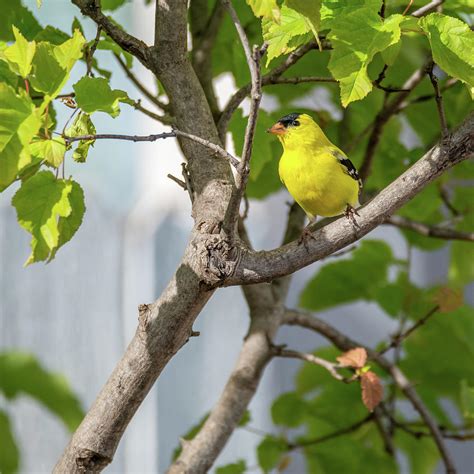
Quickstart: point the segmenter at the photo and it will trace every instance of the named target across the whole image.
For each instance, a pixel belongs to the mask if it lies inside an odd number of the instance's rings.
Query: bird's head
[[[313,119],[309,115],[295,112],[284,116],[273,125],[267,132],[276,135],[282,144],[286,149],[307,145],[312,146],[325,145],[328,141],[321,129]]]

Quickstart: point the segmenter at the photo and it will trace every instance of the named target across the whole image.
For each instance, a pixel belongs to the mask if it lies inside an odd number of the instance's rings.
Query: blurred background
[[[159,295],[179,262],[192,224],[188,195],[167,177],[168,172],[180,177],[182,157],[173,139],[150,144],[103,140],[96,143],[85,167],[67,160],[65,172],[79,182],[85,191],[87,210],[83,224],[71,242],[64,247],[50,264],[37,264],[22,268],[29,253],[29,236],[18,225],[10,200],[15,188],[0,195],[0,351],[19,350],[35,355],[46,370],[63,374],[86,410],[102,387],[135,331],[139,304],[151,302]],[[228,288],[218,291],[194,324],[201,337],[191,339],[171,361],[133,420],[120,445],[113,463],[106,471],[112,473],[164,473],[181,436],[210,410],[217,399],[235,362],[248,324],[247,309],[239,288]],[[9,415],[13,432],[21,449],[21,473],[49,473],[68,441],[69,433],[61,421],[33,399],[22,396],[8,403],[0,396],[0,405]],[[276,432],[268,409],[278,394],[292,389],[295,371],[301,364],[290,360],[275,360],[269,365],[250,408],[251,416],[250,428],[237,430],[216,462],[217,466],[243,458],[258,472],[254,446],[261,440],[258,431]],[[320,313],[322,317],[363,343],[374,344],[397,328],[395,321],[386,317],[376,304],[359,302]],[[288,209],[289,196],[281,190],[264,201],[251,201],[248,228],[255,247],[268,249],[278,245],[282,237]],[[148,134],[161,132],[165,128],[123,104],[122,113],[117,119],[98,113],[94,120],[98,133]],[[416,250],[412,254],[412,280],[419,285],[443,283],[448,265],[447,249],[429,254]],[[153,9],[136,0],[116,12],[118,22],[149,44],[153,41]],[[73,15],[80,16],[78,10],[66,1],[46,0],[36,14],[40,21],[68,30]],[[293,328],[282,328],[278,339],[302,351],[311,351],[325,342],[317,335]],[[128,90],[131,97],[139,96],[107,51],[96,51],[102,65],[113,72],[112,87]],[[370,237],[384,240],[391,245],[396,256],[406,259],[408,248],[396,229],[384,227],[373,232]],[[472,445],[447,443],[464,474],[474,472],[474,452]],[[317,268],[317,264],[296,273],[291,286],[288,307],[297,306],[298,295]],[[217,84],[219,102],[225,102],[235,88],[230,76],[223,75]],[[304,107],[331,108],[323,89],[304,99]],[[151,75],[135,61],[134,70],[143,82],[154,87]],[[298,474],[305,470],[302,458],[288,466],[287,472]],[[265,97],[263,108],[270,112],[279,106],[276,100]],[[70,112],[66,107],[58,107],[59,123],[65,122]],[[91,38],[96,34],[93,25],[84,20],[86,37]],[[408,127],[404,136],[408,143],[414,137]],[[72,84],[84,73],[78,67]],[[25,5],[36,10],[36,1],[30,0]]]

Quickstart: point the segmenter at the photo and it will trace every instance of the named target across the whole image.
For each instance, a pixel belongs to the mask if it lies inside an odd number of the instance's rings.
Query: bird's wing
[[[360,178],[357,170],[353,164],[345,154],[341,150],[335,149],[331,151],[333,155],[338,161],[341,165],[345,173],[347,174],[359,183],[359,187],[362,188],[362,181]]]

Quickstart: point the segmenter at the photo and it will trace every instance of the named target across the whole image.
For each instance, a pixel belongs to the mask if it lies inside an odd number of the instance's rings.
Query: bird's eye
[[[297,120],[295,120],[292,122],[292,126],[299,126],[300,124],[301,123]]]

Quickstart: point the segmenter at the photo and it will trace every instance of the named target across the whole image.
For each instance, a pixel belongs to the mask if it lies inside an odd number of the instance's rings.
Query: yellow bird
[[[345,213],[348,218],[354,219],[355,210],[359,205],[359,194],[362,184],[356,169],[349,159],[340,149],[330,142],[316,122],[308,114],[292,113],[283,117],[267,131],[277,136],[283,147],[283,152],[279,164],[279,174],[281,180],[295,200],[303,209],[312,223],[317,216],[330,217]]]

